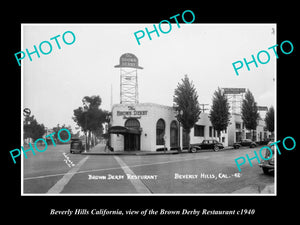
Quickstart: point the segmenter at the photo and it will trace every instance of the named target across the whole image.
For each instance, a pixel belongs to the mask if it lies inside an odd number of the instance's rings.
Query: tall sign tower
[[[122,55],[121,55],[119,63],[119,65],[116,65],[115,68],[120,68],[120,103],[123,104],[134,104],[139,103],[138,88],[138,69],[144,69],[138,65],[138,59],[134,54],[130,53],[126,53]]]

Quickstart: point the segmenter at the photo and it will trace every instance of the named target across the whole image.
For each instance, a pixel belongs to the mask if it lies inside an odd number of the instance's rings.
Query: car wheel
[[[197,151],[198,150],[194,147],[192,147],[190,151],[193,153],[196,153]]]
[[[219,151],[219,147],[218,146],[214,146],[214,151],[217,151],[215,152]]]
[[[262,169],[264,173],[264,174],[269,175],[270,173],[268,168],[263,167]]]

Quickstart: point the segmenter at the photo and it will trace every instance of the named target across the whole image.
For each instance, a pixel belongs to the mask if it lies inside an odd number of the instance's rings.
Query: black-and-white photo
[[[23,195],[197,195],[253,195],[257,196],[276,195],[277,174],[276,125],[276,69],[277,51],[288,53],[294,48],[290,42],[276,43],[277,28],[275,23],[253,24],[205,24],[183,22],[178,19],[179,25],[173,21],[157,24],[143,23],[137,24],[22,24],[21,51],[15,55],[16,66],[21,65],[22,79],[22,148],[11,153],[13,161],[20,156],[22,174],[21,191]],[[186,20],[191,21],[186,12]]]

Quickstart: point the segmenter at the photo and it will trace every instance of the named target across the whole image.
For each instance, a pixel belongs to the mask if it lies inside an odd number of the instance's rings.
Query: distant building
[[[246,129],[240,114],[231,114],[230,124],[229,125],[227,129],[228,131],[228,144],[229,146],[233,145],[234,142],[238,142],[242,139],[252,139],[252,131]],[[267,131],[266,128],[265,121],[261,118],[257,120],[258,124],[256,130],[254,131],[254,135],[253,140],[256,141],[263,141],[268,139],[272,137],[272,136],[271,132]]]

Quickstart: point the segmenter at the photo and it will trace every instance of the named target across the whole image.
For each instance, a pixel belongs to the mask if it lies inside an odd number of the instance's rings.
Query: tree
[[[45,128],[43,124],[39,124],[35,118],[34,119],[34,115],[30,116],[26,116],[24,120],[24,138],[32,138],[33,140],[34,141],[38,139],[38,138],[42,138],[45,133]]]
[[[92,140],[91,138],[91,134],[96,135],[98,136],[102,131],[102,124],[108,121],[107,114],[108,116],[109,112],[105,110],[100,109],[99,106],[100,106],[102,101],[100,97],[98,96],[85,96],[82,100],[84,107],[80,107],[74,110],[74,114],[73,119],[82,130],[84,132],[87,139],[87,146],[88,144]]]
[[[266,126],[267,130],[273,133],[274,131],[274,110],[273,106],[271,106],[266,114],[265,119]]]
[[[220,133],[222,130],[226,130],[230,120],[230,114],[229,110],[230,108],[226,95],[222,92],[220,88],[214,92],[214,93],[212,105],[209,117],[212,124],[215,130],[217,130],[217,131],[220,143],[221,142],[220,137]]]
[[[58,123],[57,126],[52,128],[55,133],[53,136],[56,142],[56,143],[60,143],[60,141],[58,137],[58,133],[60,129],[61,130],[63,128],[64,128],[68,129],[71,134],[71,136],[73,135],[72,131],[71,126],[66,126],[64,123],[61,127]],[[60,132],[60,138],[63,140],[67,140],[69,138],[69,134],[67,132],[63,131],[64,132]]]
[[[252,140],[254,140],[254,130],[256,130],[257,125],[257,121],[259,117],[258,109],[257,106],[257,102],[256,104],[253,94],[249,91],[251,90],[247,90],[245,94],[245,99],[243,99],[242,107],[241,111],[242,117],[242,119],[245,125],[246,129],[251,130],[253,131],[252,136]]]
[[[181,123],[183,128],[186,132],[188,137],[188,144],[190,147],[190,130],[194,127],[195,123],[199,120],[201,111],[199,106],[198,97],[197,93],[193,84],[189,79],[187,75],[185,75],[185,76],[182,80],[181,79],[182,83],[178,83],[177,87],[174,92],[173,101],[176,105],[174,107],[177,112],[183,112],[177,114],[177,120]]]

